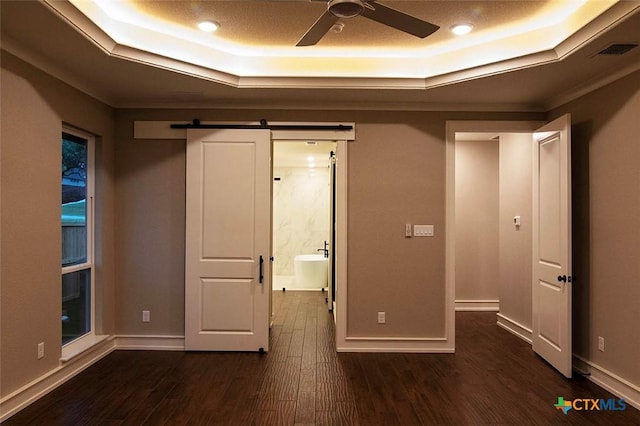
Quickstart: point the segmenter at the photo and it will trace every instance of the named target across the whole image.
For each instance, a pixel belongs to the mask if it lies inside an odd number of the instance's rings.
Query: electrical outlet
[[[605,350],[605,341],[604,337],[599,336],[598,339],[598,350],[604,352]]]
[[[44,356],[44,342],[42,342],[37,345],[37,357],[38,359],[42,359]]]
[[[143,310],[142,313],[142,322],[150,322],[150,311],[148,310]]]
[[[378,324],[385,324],[386,320],[386,313],[384,312],[378,312]]]

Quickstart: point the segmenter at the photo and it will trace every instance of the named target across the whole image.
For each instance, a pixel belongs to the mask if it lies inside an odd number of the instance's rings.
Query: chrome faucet
[[[324,248],[320,248],[316,250],[318,251],[322,251],[324,255],[325,258],[328,258],[329,256],[328,242],[325,239],[324,244]]]

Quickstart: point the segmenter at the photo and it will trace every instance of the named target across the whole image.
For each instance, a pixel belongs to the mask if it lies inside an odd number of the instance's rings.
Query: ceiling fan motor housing
[[[361,0],[330,0],[328,4],[328,10],[335,16],[339,18],[349,18],[354,17],[360,15],[363,11],[365,6]]]

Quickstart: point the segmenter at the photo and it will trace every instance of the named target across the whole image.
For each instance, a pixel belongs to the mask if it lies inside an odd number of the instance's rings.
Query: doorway
[[[500,179],[498,170],[499,187],[498,194],[502,193],[498,200],[498,233],[503,229],[507,215],[511,215],[508,225],[511,226],[512,216],[523,216],[522,212],[530,212],[530,205],[523,200],[530,199],[530,194],[519,185],[524,179],[529,187],[531,186],[530,135],[542,122],[507,122],[460,121],[447,123],[447,191],[446,267],[446,285],[450,303],[447,312],[447,330],[453,335],[455,331],[455,308],[457,252],[458,230],[456,226],[456,142],[458,138],[467,139],[480,139],[491,140],[497,138],[498,144],[498,168],[510,166],[514,168],[504,172],[520,171],[525,175],[512,182],[507,179]],[[520,191],[517,206],[504,206],[507,190]],[[498,296],[500,303],[498,318],[500,320],[504,307],[510,305],[510,295],[503,294],[499,287]],[[512,282],[522,282],[524,286],[520,289],[512,287],[513,293],[530,291],[530,274]],[[513,321],[513,323],[522,325],[517,331],[530,330],[530,315],[528,320]],[[517,145],[520,149],[519,153],[525,157],[518,160],[516,152],[507,153],[505,148]],[[507,248],[498,241],[498,260],[503,253],[499,250]],[[528,141],[517,140],[519,134]],[[519,243],[530,246],[530,240]],[[520,227],[518,236],[524,235]],[[527,305],[527,300],[521,301],[522,305]],[[525,318],[527,313],[517,318]],[[530,263],[530,256],[525,256]],[[510,232],[516,228],[509,228]],[[528,306],[531,305],[529,297]],[[512,157],[507,162],[508,156]]]
[[[499,250],[500,176],[499,135],[491,133],[465,132],[457,132],[456,136],[455,157],[455,219],[456,237],[455,246],[456,266],[455,307],[456,311],[499,311]]]
[[[447,294],[451,302],[447,311],[447,331],[455,334],[455,303],[452,299],[456,293],[458,242],[458,208],[456,160],[456,142],[466,132],[497,132],[499,143],[499,186],[498,267],[500,311],[497,315],[498,325],[532,344],[534,350],[567,377],[571,377],[571,319],[570,168],[570,116],[565,115],[547,124],[532,122],[447,122],[447,203],[446,282]]]
[[[335,258],[335,222],[332,215],[335,196],[335,179],[332,178],[334,170],[332,166],[334,153],[337,145],[336,141],[294,140],[280,141],[274,139],[273,146],[273,265],[273,290],[320,291],[327,292],[328,309],[333,310],[333,295],[331,291],[333,284],[332,266]]]
[[[530,154],[530,135],[543,122],[493,121],[451,121],[447,123],[446,138],[447,142],[446,153],[446,257],[445,266],[447,305],[446,322],[447,335],[455,342],[456,280],[457,253],[456,246],[458,231],[456,224],[456,143],[457,135],[467,134],[469,139],[491,139],[497,136],[499,141],[504,145],[509,138],[515,138],[519,135],[529,138],[528,151]],[[508,325],[511,331],[521,337],[525,337],[531,334],[530,319],[525,313],[520,321],[510,319],[499,325]],[[510,305],[510,296],[502,294],[499,287],[496,302],[483,303],[477,302],[471,304],[471,309],[497,306],[500,299],[499,311],[497,315],[499,324],[503,319],[502,315],[505,307]],[[523,288],[519,290],[525,293],[525,286],[530,295],[530,274],[519,281],[513,280],[513,282],[521,282]],[[517,168],[518,161],[506,162],[504,155],[501,160],[526,174],[528,169],[521,167]],[[531,305],[531,298],[527,300],[516,299],[516,302],[523,304],[518,306]],[[500,246],[498,241],[498,260],[501,256],[500,248],[506,249],[506,246]],[[527,183],[530,187],[530,163],[529,161]],[[499,214],[499,231],[501,226],[506,226]],[[527,206],[520,206],[519,211],[525,211]],[[513,293],[517,294],[519,289],[512,287]],[[502,184],[509,184],[509,180],[503,179]],[[518,185],[514,185],[514,190],[519,190]],[[526,194],[522,192],[521,196],[526,198]],[[512,217],[519,214],[513,212]],[[505,213],[512,210],[504,209]]]
[[[243,159],[243,164],[267,165],[268,177],[260,177],[259,182],[266,182],[270,188],[272,183],[271,168],[271,141],[301,140],[336,141],[336,201],[335,216],[336,236],[335,249],[336,301],[334,312],[336,327],[336,340],[342,342],[346,335],[346,303],[339,303],[346,300],[347,284],[347,141],[355,141],[355,123],[335,122],[267,122],[228,122],[202,121],[194,119],[193,123],[177,123],[170,121],[134,121],[134,139],[174,140],[190,142],[189,131],[193,129],[209,129],[205,136],[206,142],[215,142],[215,129],[232,131],[233,135],[225,136],[221,142],[228,145],[207,145],[228,153],[245,154],[251,156]],[[233,278],[250,284],[244,286],[247,291],[236,291],[238,297],[255,292],[257,280],[260,290],[272,295],[271,272],[271,227],[269,223],[266,239],[269,243],[267,253],[255,253],[256,243],[252,254],[244,254],[240,262],[235,262],[235,266],[249,265],[246,277]],[[203,281],[194,274],[194,279],[189,280],[188,272],[185,272],[185,336],[189,333],[201,334],[198,330],[204,317],[208,322],[218,322],[219,311],[235,305],[232,300],[226,303],[213,295],[221,309],[212,311],[212,315],[203,316],[195,308],[202,306],[201,300],[186,302],[188,281],[197,283]],[[207,179],[215,184],[221,194],[233,198],[228,200],[202,203],[214,209],[220,206],[232,206],[227,217],[232,221],[237,214],[236,201],[233,197],[233,185],[239,185],[251,176],[257,176],[255,170],[239,176],[236,170],[230,170],[230,175],[207,175]],[[249,129],[265,131],[268,136],[264,142],[269,149],[265,160],[252,155],[256,142],[243,137]],[[270,321],[271,301],[269,297],[264,315],[260,314],[255,320],[268,329]],[[267,338],[252,348],[244,349],[236,345],[227,347],[222,350],[268,350],[268,333]],[[257,228],[248,222],[251,215],[243,214],[246,224],[237,228],[244,236]],[[250,333],[246,331],[248,320],[234,333],[241,338]],[[221,350],[215,342],[211,342],[201,350]],[[214,337],[221,334],[212,329],[221,324],[215,325],[203,333]],[[271,213],[271,196],[267,206],[257,211]],[[192,225],[201,226],[201,222],[197,218],[186,223],[187,227]],[[232,257],[215,254],[227,260],[240,259],[236,253]],[[201,169],[204,163],[195,159],[195,170]],[[200,200],[201,192],[197,191],[190,195]],[[197,255],[199,244],[197,240],[192,245]],[[217,152],[211,158],[216,161],[222,161]],[[198,255],[190,269],[197,269]],[[253,206],[255,214],[257,205],[252,201],[246,203]],[[242,312],[232,311],[233,316],[242,316]],[[222,231],[228,234],[230,230],[223,227]],[[240,137],[239,145],[233,141]],[[200,205],[195,211],[203,211]],[[189,263],[185,258],[185,270]],[[185,337],[185,349],[189,348]],[[227,332],[230,328],[222,324]],[[230,237],[235,244],[236,237]],[[247,307],[255,305],[244,303]],[[197,148],[195,152],[203,152]],[[234,164],[235,160],[228,163]]]

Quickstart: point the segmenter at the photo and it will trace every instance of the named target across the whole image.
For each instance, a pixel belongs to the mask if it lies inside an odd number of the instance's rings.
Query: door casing
[[[455,145],[456,133],[465,132],[510,133],[532,133],[546,122],[541,121],[447,121],[446,126],[446,180],[445,215],[446,219],[445,232],[445,301],[446,305],[445,326],[445,334],[448,345],[455,351],[455,231]]]
[[[527,133],[531,134],[532,149],[536,149],[538,144],[534,143],[539,137],[534,134],[538,131],[556,131],[556,122],[566,118],[562,117],[553,122],[552,128],[547,127],[547,122],[490,121],[453,121],[447,122],[446,160],[446,230],[445,269],[447,312],[445,325],[447,334],[447,340],[455,347],[455,145],[456,133],[461,132],[520,133]],[[564,359],[566,365],[559,365],[554,359],[550,361],[551,365],[567,377],[571,377],[571,313],[569,307],[568,316],[569,338],[568,347],[568,360]],[[537,329],[534,325],[535,317],[535,312],[532,321],[533,334]],[[531,343],[532,339],[528,339],[514,331],[511,331]],[[571,268],[568,264],[568,270],[562,269],[569,277]],[[532,299],[532,310],[536,309],[536,302]],[[570,120],[567,126],[564,131],[570,132]],[[532,349],[539,352],[534,343]],[[532,179],[537,175],[534,168]],[[570,262],[570,240],[569,242],[569,264]],[[564,160],[570,164],[570,157]],[[570,213],[570,197],[566,200],[569,204]],[[535,243],[531,250],[535,252]],[[567,286],[569,293],[572,287]],[[567,352],[562,355],[567,357]]]
[[[348,154],[347,143],[355,140],[355,130],[356,124],[352,122],[270,122],[274,125],[286,125],[309,126],[343,125],[347,126],[352,130],[276,130],[272,131],[272,140],[284,141],[291,140],[328,140],[337,142],[336,153],[338,160],[337,176],[336,213],[336,248],[337,252],[336,265],[337,293],[335,298],[345,303],[338,303],[334,315],[336,319],[336,345],[339,351],[345,344],[346,340],[347,308],[347,221],[347,180]],[[186,139],[186,129],[172,128],[171,125],[181,120],[153,120],[149,121],[134,121],[133,139],[165,140],[174,140],[184,143]],[[255,125],[261,123],[253,121],[225,121],[226,124]],[[217,121],[207,121],[203,120],[200,124],[224,124]]]

